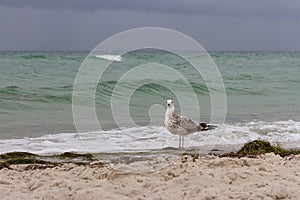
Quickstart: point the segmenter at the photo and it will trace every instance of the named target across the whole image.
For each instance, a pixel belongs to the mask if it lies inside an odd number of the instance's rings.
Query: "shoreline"
[[[0,164],[8,165],[21,164],[60,164],[65,163],[84,164],[88,164],[96,161],[101,162],[106,164],[113,163],[113,164],[124,163],[130,164],[132,162],[144,160],[144,161],[155,160],[156,157],[165,157],[186,156],[186,155],[194,157],[196,159],[208,155],[213,155],[221,157],[250,157],[254,158],[258,155],[272,152],[283,157],[287,156],[300,154],[300,148],[283,148],[279,145],[273,144],[264,140],[255,140],[241,145],[217,145],[210,149],[210,146],[206,147],[200,147],[178,148],[169,147],[161,149],[140,149],[125,151],[102,152],[96,153],[65,152],[60,154],[35,154],[28,152],[9,152],[0,154]]]

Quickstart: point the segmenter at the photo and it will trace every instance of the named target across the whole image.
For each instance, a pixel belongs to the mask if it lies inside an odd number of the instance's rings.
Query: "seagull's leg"
[[[182,148],[184,148],[184,134],[182,137]]]
[[[181,146],[181,135],[179,133],[179,149]]]
[[[183,136],[181,134],[181,143],[180,147],[182,148],[182,140]]]

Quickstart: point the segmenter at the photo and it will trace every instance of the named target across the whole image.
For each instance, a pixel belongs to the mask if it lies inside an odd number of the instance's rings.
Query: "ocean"
[[[151,50],[141,50],[118,56],[110,55],[109,53],[96,55],[91,60],[93,65],[108,60],[112,62],[104,78],[99,81],[95,95],[95,108],[102,130],[93,130],[78,134],[74,123],[72,111],[72,95],[75,78],[82,63],[89,52],[0,52],[0,153],[15,151],[26,151],[39,154],[55,154],[69,151],[84,152],[101,152],[161,149],[178,146],[178,137],[169,133],[164,127],[165,101],[170,98],[175,100],[178,112],[183,113],[181,107],[193,114],[189,117],[193,118],[194,105],[184,105],[184,102],[176,102],[176,94],[164,86],[162,82],[148,80],[131,94],[124,92],[117,93],[116,99],[129,96],[129,102],[123,102],[130,104],[130,115],[137,126],[118,126],[113,119],[110,103],[110,99],[116,86],[120,84],[123,88],[132,88],[132,82],[128,81],[120,83],[118,81],[122,75],[133,67],[145,63],[166,63],[188,76],[188,80],[197,98],[201,112],[201,120],[209,122],[211,113],[210,94],[205,82],[191,71],[185,62],[166,52]],[[300,52],[208,52],[218,68],[223,78],[226,94],[226,117],[224,123],[216,124],[219,128],[209,131],[191,134],[185,138],[185,146],[200,147],[218,145],[240,145],[255,139],[264,139],[287,147],[300,148]],[[174,88],[179,88],[185,96],[191,95],[181,80],[168,81]],[[149,116],[155,109],[154,119]]]

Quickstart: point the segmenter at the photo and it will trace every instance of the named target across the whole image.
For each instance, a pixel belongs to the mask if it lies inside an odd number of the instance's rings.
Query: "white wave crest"
[[[114,55],[107,54],[103,55],[95,55],[94,57],[106,60],[114,61],[121,62],[122,61],[122,57],[119,55]]]

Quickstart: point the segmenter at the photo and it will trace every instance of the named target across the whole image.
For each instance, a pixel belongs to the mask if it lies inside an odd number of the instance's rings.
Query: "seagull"
[[[167,100],[166,102],[167,106],[167,110],[165,116],[165,126],[169,132],[173,133],[171,134],[179,135],[179,148],[183,148],[184,142],[184,135],[187,135],[196,132],[208,130],[209,130],[216,127],[215,126],[209,125],[206,123],[200,123],[196,122],[193,120],[179,115],[175,113],[175,108],[173,100]]]

